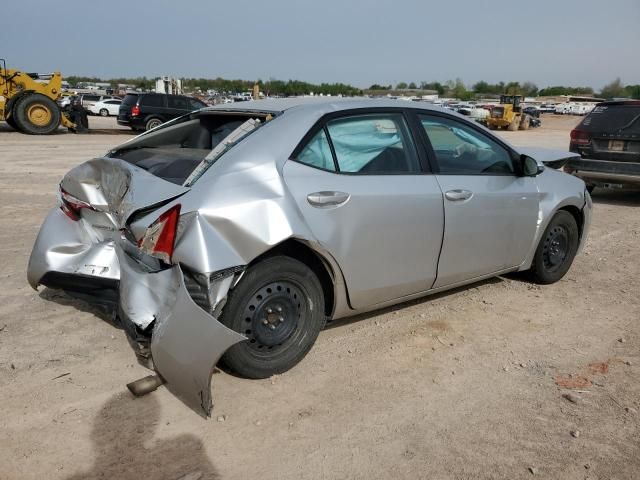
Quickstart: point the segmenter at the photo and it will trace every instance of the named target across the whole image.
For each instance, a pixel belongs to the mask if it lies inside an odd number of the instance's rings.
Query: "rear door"
[[[338,260],[347,285],[351,307],[358,309],[427,290],[431,287],[435,279],[443,229],[442,193],[433,175],[423,170],[424,165],[413,141],[407,118],[400,109],[364,111],[360,110],[329,117],[310,132],[284,167],[284,179],[316,239]]]
[[[437,180],[444,194],[445,227],[435,288],[451,285],[519,265],[523,262],[529,249],[536,230],[539,196],[535,178],[519,176],[520,168],[513,152],[496,139],[468,122],[444,115],[428,114],[417,114],[426,139]]]
[[[146,94],[141,97],[139,104],[141,110],[141,114],[145,119],[145,124],[148,117],[156,117],[161,118],[164,122],[174,117],[169,114],[167,108],[166,99],[167,95],[159,94]]]

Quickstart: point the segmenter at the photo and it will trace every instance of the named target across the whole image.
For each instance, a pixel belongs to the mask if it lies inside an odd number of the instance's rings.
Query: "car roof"
[[[442,111],[441,107],[425,102],[419,102],[382,98],[331,97],[294,97],[292,98],[285,98],[258,100],[221,104],[205,108],[202,110],[248,111],[280,113],[290,110],[294,110],[324,111],[328,112],[364,108],[414,108],[437,111]]]

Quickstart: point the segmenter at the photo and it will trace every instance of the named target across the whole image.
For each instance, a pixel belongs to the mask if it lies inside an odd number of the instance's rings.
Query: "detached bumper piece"
[[[120,308],[124,323],[132,323],[138,330],[147,331],[151,329],[150,349],[153,366],[169,390],[200,415],[209,417],[213,406],[211,396],[211,377],[217,361],[228,348],[246,338],[227,328],[193,301],[185,286],[183,273],[179,265],[160,271],[149,271],[145,265],[118,248],[118,256],[121,271],[120,290]],[[126,330],[131,334],[131,324]]]

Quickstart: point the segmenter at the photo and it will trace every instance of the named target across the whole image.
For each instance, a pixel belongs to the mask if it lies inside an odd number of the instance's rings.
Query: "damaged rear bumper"
[[[120,314],[128,335],[138,355],[151,362],[147,363],[164,379],[167,388],[187,405],[201,415],[208,417],[212,409],[211,388],[211,375],[218,360],[228,348],[246,338],[224,326],[215,318],[195,303],[185,285],[185,277],[179,265],[154,272],[143,262],[133,257],[117,244],[116,248],[120,266],[121,277],[119,286]],[[218,278],[213,287],[218,298],[225,298],[236,274],[232,272],[225,277]]]

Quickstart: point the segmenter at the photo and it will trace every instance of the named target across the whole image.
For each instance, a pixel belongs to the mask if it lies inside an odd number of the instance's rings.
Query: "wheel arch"
[[[573,205],[566,205],[558,209],[556,213],[560,211],[566,211],[571,214],[574,218],[578,227],[579,235],[579,240],[582,240],[584,224],[584,215],[582,210]]]
[[[334,313],[336,305],[336,275],[341,273],[335,272],[329,261],[321,254],[310,246],[307,242],[293,238],[289,238],[273,247],[252,260],[248,265],[248,267],[255,265],[266,259],[277,255],[281,255],[289,257],[299,261],[311,269],[317,277],[322,287],[324,299],[324,308],[327,318],[331,318]]]
[[[8,100],[5,105],[5,116],[7,111],[8,112],[12,113],[12,110],[15,104],[20,100],[26,96],[32,94],[37,93],[33,90],[24,90],[19,93],[15,95]]]

